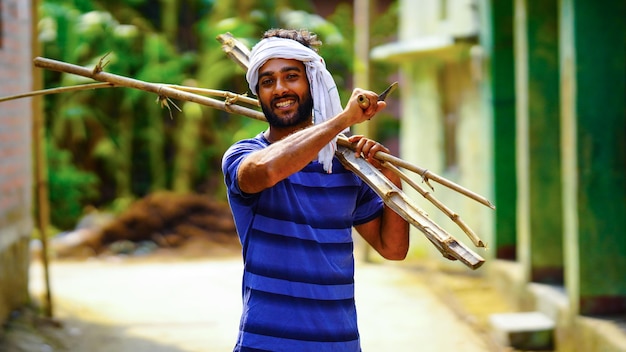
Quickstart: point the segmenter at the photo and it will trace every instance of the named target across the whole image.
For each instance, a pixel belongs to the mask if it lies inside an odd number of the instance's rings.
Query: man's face
[[[259,68],[258,92],[258,97],[263,111],[270,125],[277,127],[288,127],[300,125],[311,120],[313,104],[310,92],[308,81],[303,63],[297,60],[285,59],[270,59],[264,65]]]

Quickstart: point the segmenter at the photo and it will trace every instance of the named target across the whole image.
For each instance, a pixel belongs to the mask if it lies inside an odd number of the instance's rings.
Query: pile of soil
[[[82,226],[71,232],[59,236],[53,239],[51,245],[54,257],[61,259],[66,258],[81,258],[110,255],[137,256],[156,253],[173,252],[187,256],[201,256],[223,251],[231,252],[240,248],[231,212],[227,203],[214,200],[207,195],[197,194],[179,194],[168,192],[158,192],[134,202],[128,209],[118,216],[105,221],[90,220],[83,223],[100,224],[96,226]],[[90,214],[93,218],[102,216],[102,214]]]

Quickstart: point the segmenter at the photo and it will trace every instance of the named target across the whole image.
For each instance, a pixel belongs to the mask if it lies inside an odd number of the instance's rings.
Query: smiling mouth
[[[296,100],[294,99],[290,99],[282,101],[281,101],[274,104],[275,107],[281,109],[287,108],[292,106],[295,104]]]

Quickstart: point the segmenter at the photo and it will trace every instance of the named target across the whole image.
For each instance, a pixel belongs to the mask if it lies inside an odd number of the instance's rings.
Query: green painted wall
[[[487,58],[488,76],[486,82],[489,86],[487,90],[485,106],[491,110],[493,125],[493,141],[494,203],[496,207],[495,214],[495,243],[491,244],[492,248],[496,251],[496,257],[503,259],[516,259],[516,204],[517,200],[516,179],[515,136],[515,87],[513,37],[513,1],[488,1],[483,9],[483,18],[487,19],[482,25],[481,45],[485,48]]]
[[[528,124],[529,182],[529,212],[530,279],[537,282],[556,283],[563,283],[562,210],[560,151],[560,112],[558,38],[558,15],[557,0],[526,0],[526,13],[527,63],[517,63],[527,65]]]
[[[561,0],[561,36],[572,41],[561,41],[562,87],[564,91],[562,101],[564,186],[563,190],[566,243],[566,282],[576,310],[583,314],[613,314],[626,312],[626,283],[624,272],[626,265],[626,122],[626,60],[624,48],[626,36],[625,4],[622,0],[601,3],[582,0]]]

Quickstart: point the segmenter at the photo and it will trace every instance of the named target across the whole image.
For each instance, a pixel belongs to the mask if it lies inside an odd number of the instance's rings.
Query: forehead
[[[299,70],[304,71],[304,65],[301,61],[293,59],[289,59],[275,58],[276,59],[271,59],[266,62],[258,69],[259,75],[270,74],[281,72],[288,70]]]

